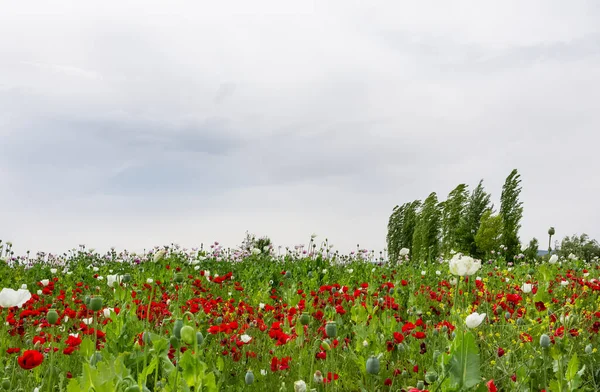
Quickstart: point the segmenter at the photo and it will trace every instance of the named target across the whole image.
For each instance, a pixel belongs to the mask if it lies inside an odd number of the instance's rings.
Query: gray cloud
[[[596,200],[600,185],[595,168],[600,90],[599,5],[588,2],[541,1],[526,3],[509,1],[493,6],[465,2],[375,6],[336,1],[314,5],[267,1],[167,9],[161,1],[123,2],[117,13],[109,3],[98,8],[67,1],[40,6],[33,15],[25,5],[11,4],[0,16],[0,179],[3,185],[0,202],[10,207],[4,218],[11,221],[10,231],[0,235],[23,246],[61,250],[83,241],[99,246],[119,245],[137,249],[173,240],[190,245],[217,239],[235,245],[247,230],[272,235],[277,243],[294,244],[315,230],[346,250],[359,243],[374,248],[384,247],[386,221],[393,206],[437,191],[442,199],[458,183],[476,184],[482,177],[497,206],[504,178],[515,166],[522,172],[525,209],[521,239],[543,238],[549,225],[556,226],[558,237],[583,231],[600,238]]]

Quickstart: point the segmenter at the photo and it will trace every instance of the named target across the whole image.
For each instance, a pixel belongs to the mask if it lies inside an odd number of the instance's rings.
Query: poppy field
[[[202,249],[185,249],[175,245],[158,247],[140,254],[112,250],[104,255],[82,246],[60,255],[43,254],[15,256],[6,242],[2,244],[0,315],[2,322],[0,336],[0,385],[3,390],[26,391],[503,391],[600,391],[600,356],[597,349],[600,326],[600,267],[574,259],[560,260],[555,256],[533,264],[524,260],[511,264],[501,258],[482,262],[457,253],[435,263],[413,263],[406,251],[394,263],[365,250],[343,256],[313,242],[307,247],[275,249],[271,246],[246,250],[224,249],[217,243]]]

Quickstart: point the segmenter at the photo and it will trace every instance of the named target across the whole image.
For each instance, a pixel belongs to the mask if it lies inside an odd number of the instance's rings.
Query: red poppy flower
[[[492,379],[486,383],[487,389],[488,387],[488,392],[496,392],[498,391],[497,388],[494,383],[494,380]]]
[[[21,368],[28,370],[32,369],[38,366],[42,363],[44,358],[42,353],[36,350],[26,350],[22,356],[18,357],[18,362]]]

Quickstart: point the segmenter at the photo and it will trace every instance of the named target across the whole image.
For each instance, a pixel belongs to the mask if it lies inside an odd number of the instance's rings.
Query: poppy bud
[[[337,335],[337,325],[335,321],[331,321],[326,323],[325,331],[328,337],[335,338]]]
[[[181,328],[181,339],[186,343],[189,345],[194,344],[195,332],[194,328],[188,325],[185,326]]]
[[[90,299],[90,309],[93,311],[99,311],[101,308],[102,310],[103,302],[102,297],[94,297]]]
[[[254,381],[254,375],[252,371],[253,370],[248,370],[245,376],[245,384],[247,385],[251,385]]]
[[[370,356],[372,357],[369,357],[366,363],[366,367],[367,373],[374,375],[378,374],[380,370],[380,363],[379,358],[375,356]]]
[[[47,317],[46,317],[49,324],[54,325],[57,323],[59,316],[55,309],[50,309],[47,313]]]
[[[174,336],[175,336],[179,339],[181,339],[181,335],[180,333],[183,326],[183,320],[179,319],[177,319],[174,323],[173,332]]]
[[[545,334],[542,334],[540,338],[540,346],[543,348],[547,348],[549,347],[551,342],[549,336]]]
[[[306,313],[303,313],[300,318],[300,323],[303,325],[308,325],[310,320],[310,316]]]

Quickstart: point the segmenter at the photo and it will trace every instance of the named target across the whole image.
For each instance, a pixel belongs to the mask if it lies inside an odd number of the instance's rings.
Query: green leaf
[[[457,384],[462,388],[470,388],[481,382],[479,353],[475,341],[473,334],[463,332],[463,334],[458,334],[451,345],[451,356],[449,364],[450,368],[449,371],[453,383]]]
[[[83,356],[87,359],[89,359],[94,352],[95,352],[94,341],[87,337],[83,339],[81,344],[80,345],[80,351]]]
[[[579,362],[577,354],[575,353],[572,357],[568,364],[566,374],[566,378],[568,381],[572,381],[577,375],[578,370],[579,366]]]

